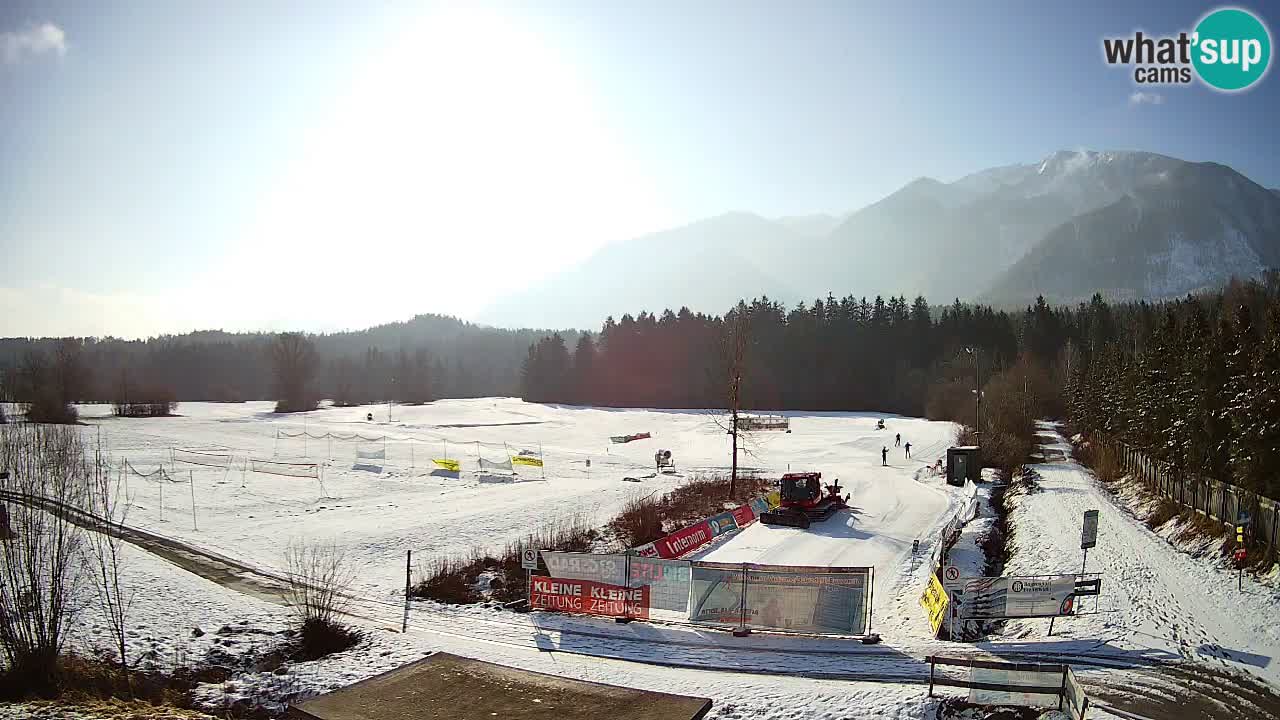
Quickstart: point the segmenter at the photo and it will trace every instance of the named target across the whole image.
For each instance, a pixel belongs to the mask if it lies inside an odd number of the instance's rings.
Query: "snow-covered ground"
[[[1088,553],[1087,572],[1102,574],[1102,595],[1098,600],[1098,612],[1058,621],[1054,634],[1066,638],[1091,639],[1121,647],[1204,661],[1214,666],[1252,673],[1280,687],[1280,592],[1245,577],[1243,590],[1237,590],[1237,575],[1210,558],[1197,558],[1169,544],[1123,507],[1078,462],[1070,461],[1032,465],[1040,476],[1038,487],[1016,498],[1011,520],[1016,548],[1006,568],[1006,574],[1078,573],[1083,558],[1079,545],[1083,512],[1095,508],[1100,514],[1097,547]],[[1015,637],[1040,637],[1048,630],[1046,620],[1009,621],[1005,634]],[[1071,447],[1051,424],[1040,424],[1047,445],[1071,456]],[[1093,599],[1086,599],[1085,611],[1093,609]]]
[[[1105,686],[1114,666],[1144,667],[1152,661],[1186,656],[1247,669],[1275,682],[1276,629],[1268,626],[1279,599],[1257,587],[1234,596],[1234,580],[1208,562],[1182,555],[1127,514],[1074,462],[1039,465],[1042,491],[1019,498],[1014,515],[1016,549],[1008,573],[1077,572],[1080,515],[1089,506],[1103,511],[1099,548],[1091,553],[1089,571],[1103,572],[1103,613],[1059,621],[1053,638],[1043,636],[1047,620],[1007,624],[1008,637],[971,646],[934,641],[919,601],[940,527],[963,501],[963,492],[924,472],[954,439],[954,425],[889,416],[887,430],[878,431],[871,413],[791,413],[792,433],[759,433],[754,456],[743,462],[772,474],[809,468],[841,481],[856,508],[805,531],[754,525],[715,544],[702,555],[713,560],[875,566],[873,630],[884,636],[883,644],[763,634],[742,638],[690,626],[614,622],[541,613],[521,615],[478,606],[450,607],[415,601],[406,633],[399,633],[405,553],[461,552],[474,545],[500,546],[546,521],[580,512],[604,521],[635,493],[665,492],[691,473],[726,467],[729,440],[705,413],[531,405],[512,399],[446,400],[417,408],[394,408],[395,423],[386,422],[386,406],[321,410],[304,415],[276,416],[267,404],[183,404],[177,419],[117,420],[83,409],[117,462],[126,460],[144,474],[163,464],[181,482],[164,484],[131,476],[129,523],[267,569],[280,569],[288,542],[297,537],[336,539],[363,567],[355,620],[370,633],[367,644],[339,656],[291,666],[285,676],[263,673],[238,676],[234,698],[265,688],[276,694],[327,690],[440,650],[543,672],[713,698],[713,718],[932,717],[936,702],[925,697],[926,654],[975,654],[1033,661],[1075,656],[1084,682]],[[131,581],[164,592],[139,592],[130,652],[149,651],[157,658],[249,652],[288,622],[287,609],[210,583],[140,551],[130,553]],[[170,463],[170,448],[194,448],[257,458],[310,458],[325,464],[324,487],[314,480]],[[475,457],[502,460],[504,445],[512,451],[542,450],[546,470],[521,467],[519,482],[489,482],[475,476]],[[357,457],[355,442],[275,437],[304,430],[313,434],[387,435],[388,459],[379,473]],[[655,449],[672,449],[681,475],[645,477],[639,485],[621,479],[649,475]],[[960,544],[975,570],[982,559],[976,545],[990,514],[986,508]],[[428,460],[446,453],[467,468],[458,478],[431,472]],[[77,632],[82,644],[104,644],[103,629],[89,622]],[[654,439],[623,445],[609,444],[609,436],[650,431]],[[915,458],[908,461],[892,441],[896,431],[912,442]],[[209,687],[202,696],[214,702],[227,689]],[[1169,692],[1170,683],[1156,676],[1157,692]],[[889,446],[889,466],[879,463],[882,446]]]
[[[392,596],[403,587],[405,550],[418,557],[505,545],[547,522],[579,513],[604,523],[634,494],[669,491],[691,473],[728,469],[730,440],[707,412],[599,409],[525,403],[515,399],[444,400],[420,407],[395,407],[387,423],[387,407],[328,408],[297,415],[275,415],[269,403],[183,403],[179,417],[123,420],[110,417],[103,406],[83,406],[82,417],[100,427],[113,459],[148,474],[162,465],[177,482],[164,483],[125,473],[132,502],[126,522],[268,567],[279,567],[290,540],[305,538],[335,538],[363,568],[359,593]],[[915,471],[937,460],[954,438],[955,425],[872,413],[791,413],[792,433],[754,432],[753,454],[740,462],[776,474],[789,468],[821,470],[826,478],[840,477],[859,507],[857,536],[815,559],[805,550],[788,562],[811,564],[834,563],[877,566],[877,592],[897,579],[893,570],[914,538],[927,535],[952,502],[946,492],[911,481]],[[518,483],[476,475],[477,456],[496,461],[523,450],[541,451],[545,468],[518,467]],[[323,462],[323,486],[313,479],[244,472],[241,458]],[[173,448],[232,454],[238,459],[230,470],[170,461]],[[671,449],[680,473],[651,477],[655,450]],[[299,433],[388,437],[385,443],[282,437]],[[459,478],[433,467],[429,460],[446,455],[464,464]],[[609,436],[650,431],[651,440],[612,445]],[[892,444],[895,431],[913,443],[914,460]],[[387,461],[356,459],[357,450],[375,453],[385,450]],[[880,467],[880,448],[890,446],[890,467]],[[887,417],[888,429],[875,430],[876,419]],[[643,478],[641,483],[620,482],[626,476]]]
[[[415,602],[408,633],[397,634],[405,552],[462,552],[474,545],[498,547],[545,521],[582,512],[604,521],[635,493],[665,492],[691,473],[726,468],[730,441],[706,412],[601,409],[533,405],[510,399],[440,401],[420,408],[396,407],[389,423],[385,406],[319,410],[305,415],[275,415],[267,403],[227,404],[183,403],[178,417],[123,421],[105,415],[105,408],[81,407],[83,418],[98,428],[113,460],[148,474],[163,465],[174,483],[127,473],[131,505],[125,522],[269,569],[280,569],[288,542],[296,538],[336,539],[364,568],[357,592],[370,599],[355,608],[371,639],[347,656],[291,666],[285,677],[262,673],[239,676],[234,691],[209,686],[200,695],[208,702],[254,694],[254,687],[279,693],[328,690],[439,650],[580,678],[712,697],[717,718],[927,717],[933,706],[920,685],[761,675],[798,659],[818,674],[849,678],[885,674],[873,669],[903,657],[899,652],[875,647],[860,659],[861,644],[796,638],[739,639],[687,628],[603,623],[589,619],[503,613],[480,607],[454,608]],[[876,607],[901,633],[926,638],[928,625],[915,601],[928,568],[910,558],[912,540],[921,539],[921,556],[958,500],[937,478],[915,480],[954,440],[955,425],[868,413],[790,413],[792,433],[760,432],[743,464],[775,474],[794,468],[818,470],[845,485],[858,512],[781,547],[781,535],[752,559],[783,563],[869,565],[877,567]],[[162,665],[181,659],[252,653],[288,623],[288,609],[220,587],[130,547],[129,582],[168,590],[137,594],[130,653],[146,651]],[[518,482],[491,482],[476,476],[476,456],[499,461],[506,451],[540,450],[546,470],[521,468]],[[243,457],[323,462],[323,481],[242,471]],[[387,460],[378,472],[355,449],[376,452],[383,443],[276,437],[282,433],[387,435]],[[238,459],[231,470],[171,462],[172,448],[231,454]],[[657,448],[672,449],[680,475],[648,477]],[[759,524],[713,549],[712,553],[748,553]],[[106,629],[90,619],[76,637],[82,646],[107,645]],[[428,460],[447,454],[465,466],[459,477],[432,470]],[[609,436],[650,431],[653,439],[623,445],[610,443]],[[914,460],[892,445],[894,431],[913,443]],[[883,446],[889,446],[889,466],[879,463]],[[622,482],[623,476],[644,477],[641,484]],[[794,654],[805,646],[819,655]]]

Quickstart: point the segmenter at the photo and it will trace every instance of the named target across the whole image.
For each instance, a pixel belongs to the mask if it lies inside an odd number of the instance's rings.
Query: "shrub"
[[[288,582],[285,595],[286,602],[299,621],[299,655],[301,659],[311,660],[351,647],[361,639],[361,634],[340,622],[339,618],[349,606],[349,591],[355,579],[355,572],[344,551],[334,542],[297,542],[289,544],[285,556]]]

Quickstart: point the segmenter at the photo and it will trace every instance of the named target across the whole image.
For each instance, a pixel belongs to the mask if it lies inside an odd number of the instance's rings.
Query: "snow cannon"
[[[780,480],[780,504],[777,509],[763,513],[760,518],[761,522],[771,526],[778,525],[806,529],[812,523],[826,520],[839,510],[848,509],[848,494],[841,498],[838,478],[832,485],[821,485],[821,472],[785,473]]]

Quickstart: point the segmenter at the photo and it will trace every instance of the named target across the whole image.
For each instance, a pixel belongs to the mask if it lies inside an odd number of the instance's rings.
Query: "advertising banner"
[[[938,634],[947,611],[949,598],[942,584],[935,574],[931,574],[928,586],[920,599],[920,603],[927,613],[934,636]]]
[[[543,460],[538,457],[523,455],[517,455],[510,458],[512,465],[521,465],[537,467],[543,467]]]
[[[654,542],[650,542],[633,549],[635,554],[641,557],[650,558],[655,558],[659,557],[657,548]]]
[[[738,527],[745,527],[755,520],[756,514],[750,504],[746,504],[734,509],[732,512],[733,520]]]
[[[534,575],[531,579],[530,608],[613,617],[631,617],[639,619],[648,619],[649,601],[649,587],[629,588],[583,580],[564,579]]]
[[[671,534],[655,542],[659,557],[667,559],[673,559],[692,551],[710,542],[715,536],[709,523],[705,520]]]
[[[966,581],[961,589],[952,592],[961,618],[968,619],[987,619],[1033,617],[1050,617],[1074,614],[1074,602],[1076,578],[1072,575],[1037,577],[1021,577],[975,578]]]
[[[542,551],[542,557],[552,578],[561,579],[576,579],[621,586],[626,583],[626,556],[613,554],[607,555],[550,551]]]
[[[706,520],[711,529],[713,536],[717,536],[734,530],[738,528],[733,512],[725,512],[718,515],[711,517]]]
[[[689,619],[696,622],[737,625],[743,621],[742,607],[744,574],[742,564],[704,563],[693,563],[689,604]]]
[[[807,633],[860,635],[867,630],[871,573],[870,568],[803,568],[799,567],[749,565],[746,573],[745,612],[747,626]]]
[[[460,472],[461,468],[460,462],[458,460],[443,458],[432,459],[432,462],[439,467],[454,472]]]
[[[632,588],[641,587],[649,587],[649,607],[653,610],[663,610],[684,614],[688,613],[691,578],[691,563],[687,561],[636,557],[629,558],[628,586]]]
[[[749,503],[754,513],[757,517],[763,513],[768,511],[770,507],[769,500],[764,497],[758,497],[752,499]]]

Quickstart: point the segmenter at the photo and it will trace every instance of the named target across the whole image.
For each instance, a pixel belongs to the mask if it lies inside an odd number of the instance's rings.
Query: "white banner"
[[[1076,577],[1072,575],[1041,577],[1004,577],[967,579],[961,587],[954,588],[953,597],[961,619],[988,619],[1030,617],[1050,617],[1074,614],[1074,601]]]
[[[1002,670],[972,667],[970,681],[976,683],[1046,688],[1061,687],[1064,673],[1056,672]],[[1038,693],[971,688],[968,702],[975,704],[1040,707],[1057,707],[1059,703],[1059,693]]]
[[[503,462],[493,462],[481,457],[479,459],[479,466],[481,470],[492,469],[498,470],[513,471],[513,467],[510,458]]]
[[[381,448],[375,451],[357,449],[356,454],[357,459],[372,459],[385,460],[386,456],[385,448]]]

